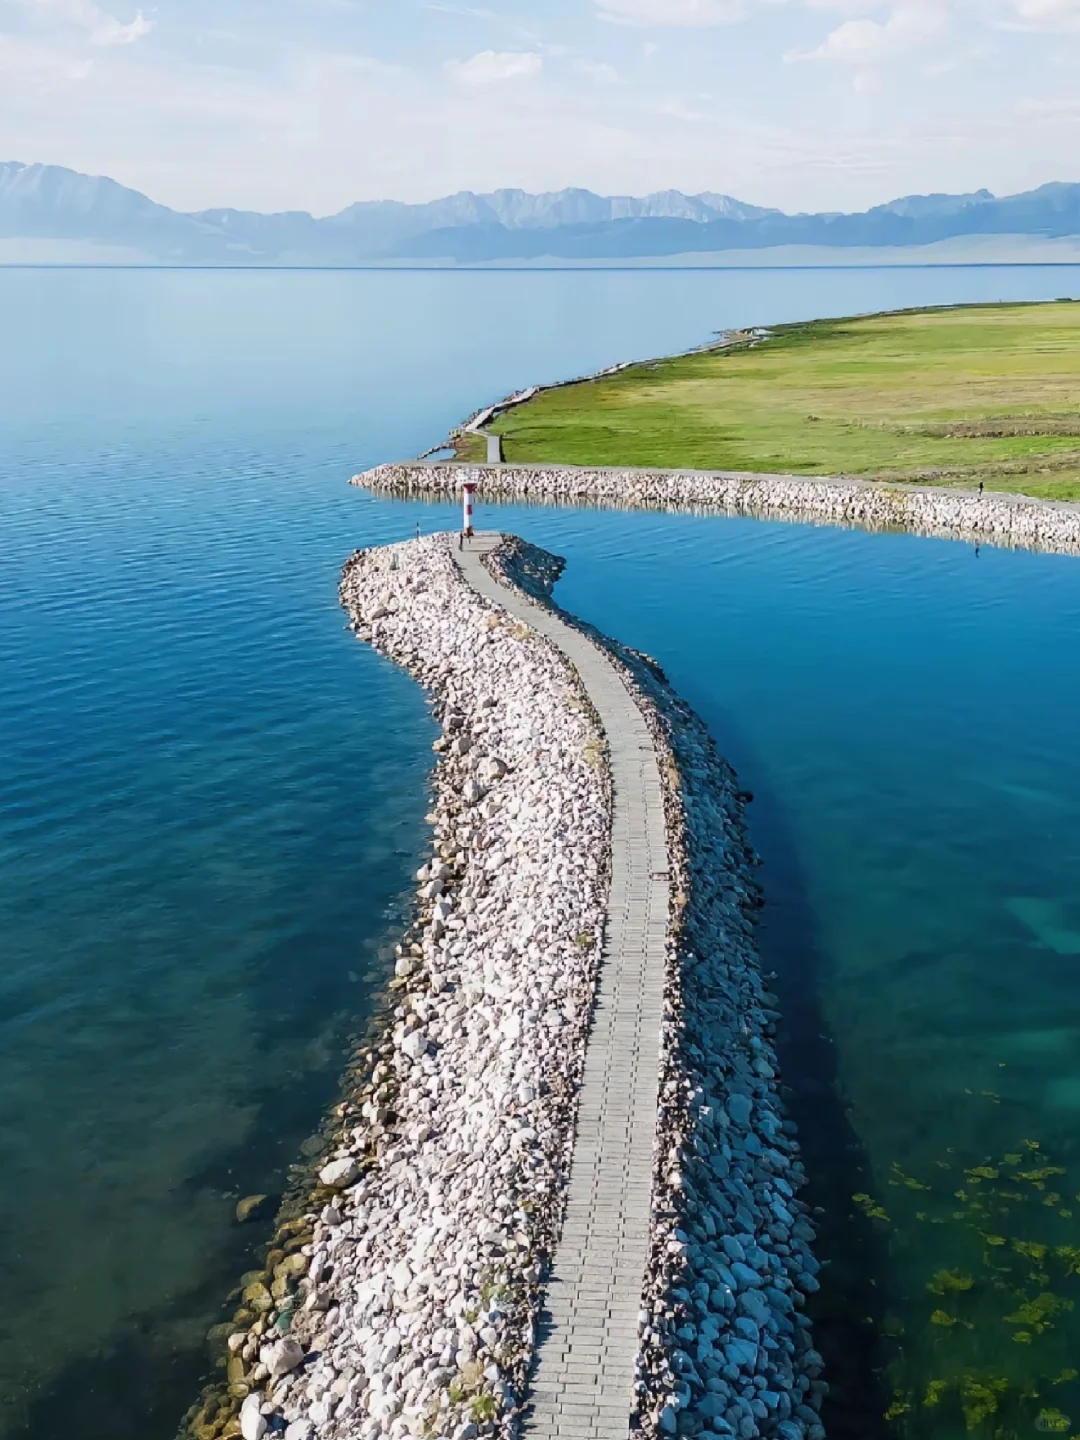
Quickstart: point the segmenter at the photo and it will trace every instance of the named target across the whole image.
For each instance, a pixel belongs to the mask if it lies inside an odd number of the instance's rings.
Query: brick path
[[[612,881],[596,1008],[587,1048],[565,1221],[550,1280],[524,1430],[532,1440],[615,1440],[628,1435],[642,1285],[647,1254],[653,1148],[656,1123],[665,939],[669,907],[668,863],[659,770],[651,736],[638,707],[613,665],[588,639],[547,610],[506,589],[481,565],[480,556],[499,542],[499,534],[479,534],[465,551],[454,552],[469,583],[480,593],[553,640],[575,666],[600,717],[610,747],[613,785]]]

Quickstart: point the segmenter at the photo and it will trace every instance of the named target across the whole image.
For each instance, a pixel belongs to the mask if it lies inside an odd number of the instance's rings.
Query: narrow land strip
[[[540,1440],[610,1440],[628,1434],[640,1305],[649,1243],[651,1180],[656,1122],[666,934],[670,894],[662,789],[653,739],[641,713],[611,661],[583,635],[550,612],[501,585],[485,568],[481,559],[502,537],[479,535],[458,557],[465,577],[478,592],[553,641],[576,668],[608,739],[613,789],[611,889],[595,1014],[587,1049],[565,1220],[547,1293],[526,1431]]]
[[[826,1440],[819,1413],[826,1386],[804,1305],[819,1283],[795,1126],[784,1116],[773,1040],[780,1015],[762,980],[753,930],[760,899],[744,822],[745,797],[700,719],[672,692],[657,664],[548,605],[561,560],[514,537],[483,536],[466,550],[442,534],[353,554],[340,589],[352,629],[428,689],[442,732],[436,741],[431,856],[417,871],[417,914],[397,945],[391,1004],[380,1027],[351,1057],[342,1102],[333,1109],[303,1212],[282,1217],[263,1271],[249,1273],[227,1340],[228,1367],[188,1416],[194,1440],[417,1440],[513,1440],[523,1424],[530,1440],[651,1440],[713,1433],[731,1440]]]
[[[621,468],[503,463],[497,466],[413,462],[383,465],[353,477],[353,483],[379,493],[405,497],[458,499],[464,481],[473,482],[481,499],[562,505],[722,513],[884,530],[904,529],[916,533],[1013,547],[1072,553],[1080,552],[1080,505],[1019,495],[975,492],[929,486],[891,485],[855,479],[722,471]]]

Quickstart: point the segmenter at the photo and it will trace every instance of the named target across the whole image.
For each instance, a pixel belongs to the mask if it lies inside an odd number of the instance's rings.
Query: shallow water
[[[372,1011],[422,833],[431,726],[416,688],[346,635],[335,595],[340,563],[352,547],[457,522],[454,509],[379,502],[342,484],[353,469],[433,444],[461,414],[519,384],[691,344],[723,326],[926,301],[1080,293],[1076,271],[375,275],[0,272],[0,1154],[0,1257],[0,1436],[169,1437],[208,1364],[202,1339],[262,1231],[231,1223],[238,1196],[283,1188],[286,1170],[332,1094],[346,1036]],[[953,1366],[1039,1371],[1080,1346],[1076,1314],[1019,1346],[969,1226],[972,1195],[955,1202],[956,1173],[1037,1141],[1067,1176],[1012,1185],[1003,1238],[1074,1243],[1077,1225],[1042,1200],[1079,1190],[1076,859],[1080,843],[1080,759],[1076,754],[1078,562],[900,537],[722,519],[516,508],[496,519],[570,557],[562,602],[662,660],[759,797],[752,808],[769,901],[763,941],[786,995],[785,1071],[817,1172],[833,1278],[819,1305],[839,1396],[833,1433],[867,1433],[890,1388],[872,1373],[903,1355],[894,1383],[921,1388]],[[1080,1416],[1080,1394],[1069,1381],[1017,1406],[1017,1433],[1029,1434],[1044,1402]],[[964,1433],[952,1395],[907,1421],[915,1435]],[[941,1301],[924,1287],[946,1265],[979,1276],[971,1291]],[[852,1193],[869,1193],[890,1220],[850,1219]],[[963,1323],[931,1328],[928,1315],[945,1303]],[[1059,1260],[1046,1288],[1067,1295]]]

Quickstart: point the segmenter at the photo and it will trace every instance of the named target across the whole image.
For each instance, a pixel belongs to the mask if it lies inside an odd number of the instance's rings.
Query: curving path
[[[657,1113],[665,951],[669,904],[668,861],[660,774],[651,732],[614,664],[575,628],[498,582],[480,561],[502,538],[487,532],[454,554],[467,580],[477,592],[554,641],[578,671],[608,738],[613,784],[612,878],[596,1005],[587,1048],[564,1224],[550,1277],[524,1431],[536,1440],[612,1440],[628,1435],[638,1341],[638,1319],[649,1237],[653,1151]]]

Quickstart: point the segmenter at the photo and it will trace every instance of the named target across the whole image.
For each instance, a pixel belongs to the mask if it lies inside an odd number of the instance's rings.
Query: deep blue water
[[[432,727],[416,688],[346,635],[335,595],[340,564],[353,547],[456,522],[456,509],[379,502],[343,483],[355,469],[432,445],[465,413],[521,384],[696,344],[726,326],[932,302],[1080,294],[1080,270],[997,270],[412,274],[0,271],[0,1256],[0,1437],[169,1437],[207,1364],[201,1340],[260,1234],[231,1224],[237,1196],[281,1189],[284,1172],[332,1094],[346,1036],[373,1008],[420,845]],[[768,899],[763,943],[786,1000],[785,1071],[804,1130],[832,1263],[818,1327],[835,1349],[841,1406],[861,1417],[874,1406],[873,1365],[913,1400],[913,1434],[963,1434],[954,1390],[935,1408],[922,1403],[930,1380],[971,1372],[1042,1380],[1045,1399],[1015,1401],[1026,1434],[1041,1404],[1080,1411],[1073,1382],[1050,1386],[1080,1349],[1076,1316],[1016,1343],[1018,1291],[1069,1294],[1068,1260],[1033,1259],[1012,1244],[1076,1244],[1080,1211],[1080,1033],[1078,1029],[1080,762],[1078,746],[1080,565],[1072,559],[748,520],[509,508],[491,519],[568,555],[562,602],[663,662],[758,796],[752,809]],[[926,1291],[944,1266],[979,1278],[959,1299]],[[1051,1166],[1065,1175],[1007,1182]],[[1004,1254],[1031,1273],[1005,1275]],[[935,1306],[957,1323],[929,1325]]]

